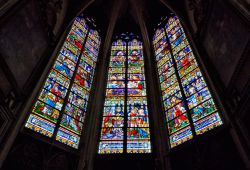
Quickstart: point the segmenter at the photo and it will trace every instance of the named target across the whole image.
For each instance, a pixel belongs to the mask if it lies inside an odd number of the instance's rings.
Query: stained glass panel
[[[153,38],[153,43],[155,51],[155,56],[157,64],[160,84],[162,92],[163,105],[166,117],[169,134],[170,147],[174,147],[193,138],[193,133],[201,134],[222,124],[222,122],[205,80],[203,77],[184,31],[177,16],[174,16],[169,18],[164,28],[157,29]],[[194,129],[191,128],[190,123],[194,123]],[[191,121],[189,118],[189,113],[191,117]]]
[[[131,41],[126,41],[119,39],[112,43],[107,85],[106,94],[103,113],[102,126],[98,153],[101,154],[124,153],[151,153],[151,148],[148,112],[146,94],[146,87],[144,71],[143,51],[142,44],[143,43],[135,39]],[[127,139],[124,139],[124,132],[126,135]],[[125,151],[125,144],[127,149]],[[127,140],[127,143],[124,142]]]
[[[100,38],[97,31],[93,30],[89,30],[88,26],[83,18],[77,17],[74,22],[61,48],[60,52],[56,58],[53,66],[34,105],[32,111],[25,125],[28,128],[49,137],[56,136],[56,140],[77,149],[79,144],[80,138],[83,128],[83,124],[87,109],[87,106],[89,98],[91,85],[96,64],[100,43]],[[58,128],[56,128],[58,124]]]

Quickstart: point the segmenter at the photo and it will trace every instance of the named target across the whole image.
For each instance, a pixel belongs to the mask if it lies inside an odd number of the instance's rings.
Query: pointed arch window
[[[112,44],[111,51],[108,74],[108,79],[106,89],[106,94],[103,113],[102,124],[98,153],[101,154],[126,153],[150,153],[151,151],[150,133],[147,103],[146,87],[144,71],[143,48],[142,42],[135,38],[134,38],[133,34],[122,34],[119,39],[115,40]]]
[[[157,29],[153,38],[153,43],[157,65],[162,96],[163,106],[166,117],[169,136],[169,140],[171,148],[181,144],[191,139],[196,135],[200,135],[214,128],[223,124],[220,115],[213,98],[196,60],[180,22],[177,16],[173,16],[168,19],[165,26]]]
[[[42,88],[26,122],[25,127],[48,137],[77,149],[79,145],[80,138],[83,128],[84,121],[87,109],[91,88],[100,45],[100,38],[99,33],[95,30],[90,28],[85,19],[81,17],[76,17],[75,21],[74,21],[63,45],[61,48]]]

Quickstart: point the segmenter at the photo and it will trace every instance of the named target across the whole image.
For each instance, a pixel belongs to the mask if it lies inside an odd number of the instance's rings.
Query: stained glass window
[[[183,29],[179,20],[176,16],[174,16],[169,18],[165,26],[156,30],[155,34],[153,38],[153,43],[157,65],[162,96],[163,106],[167,121],[166,125],[168,129],[170,146],[174,147],[187,141],[198,135],[200,135],[218,126],[222,125],[222,121],[218,110],[205,80],[202,74]]]
[[[147,103],[146,88],[144,70],[143,49],[142,42],[137,39],[132,39],[131,35],[122,37],[112,43],[110,60],[109,64],[108,77],[104,107],[103,112],[102,125],[98,153],[101,154],[126,153],[150,153],[151,151],[150,133]]]
[[[37,100],[32,108],[31,112],[25,126],[26,127],[51,138],[55,137],[57,141],[68,145],[74,148],[78,148],[81,134],[83,130],[84,119],[86,114],[94,73],[97,60],[100,43],[100,38],[99,34],[96,30],[90,29],[84,18],[77,17],[74,22],[59,53],[53,66],[50,71]]]

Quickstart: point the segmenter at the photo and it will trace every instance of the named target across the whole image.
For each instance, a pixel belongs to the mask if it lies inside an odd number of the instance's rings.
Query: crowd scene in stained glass
[[[108,79],[106,91],[106,96],[104,105],[101,134],[98,153],[101,154],[126,153],[150,153],[151,149],[148,114],[146,92],[146,87],[144,71],[143,48],[142,43],[136,39],[130,41],[126,41],[119,39],[112,43],[108,75]]]
[[[60,142],[68,145],[74,148],[78,148],[81,134],[82,133],[84,120],[86,114],[89,97],[99,50],[100,42],[100,38],[97,31],[89,28],[84,18],[77,17],[74,22],[59,53],[53,66],[50,71],[45,83],[40,93],[38,98],[33,107],[25,126],[26,127],[51,138],[55,135],[56,140]]]
[[[156,30],[155,34],[153,38],[153,42],[159,77],[160,84],[161,88],[163,105],[166,117],[169,136],[170,147],[174,147],[187,141],[193,138],[194,134],[199,135],[204,133],[218,126],[222,125],[222,121],[216,106],[201,72],[186,36],[179,20],[176,16],[174,16],[169,18],[165,26]],[[193,132],[189,123],[193,123],[194,128]],[[188,118],[190,113],[191,120]]]

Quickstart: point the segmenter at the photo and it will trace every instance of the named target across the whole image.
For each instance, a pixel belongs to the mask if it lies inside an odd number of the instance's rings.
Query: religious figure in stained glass
[[[87,108],[96,63],[100,44],[100,38],[96,30],[90,29],[84,18],[77,17],[74,22],[59,53],[40,93],[38,98],[33,107],[25,126],[26,127],[51,138],[51,137],[55,136],[56,140],[77,149],[79,145],[80,137],[83,127],[84,120]]]
[[[166,116],[167,124],[169,135],[170,146],[174,147],[191,139],[196,135],[202,134],[214,128],[223,124],[218,110],[203,76],[184,32],[184,30],[177,16],[173,16],[168,19],[165,26],[157,29],[153,38],[153,42],[158,70],[159,78],[162,94],[163,105]]]
[[[151,148],[149,124],[146,91],[146,87],[144,71],[143,49],[142,42],[129,36],[126,38],[120,38],[112,43],[107,85],[106,92],[106,96],[104,105],[102,125],[98,153],[101,154],[126,153],[151,153]]]

